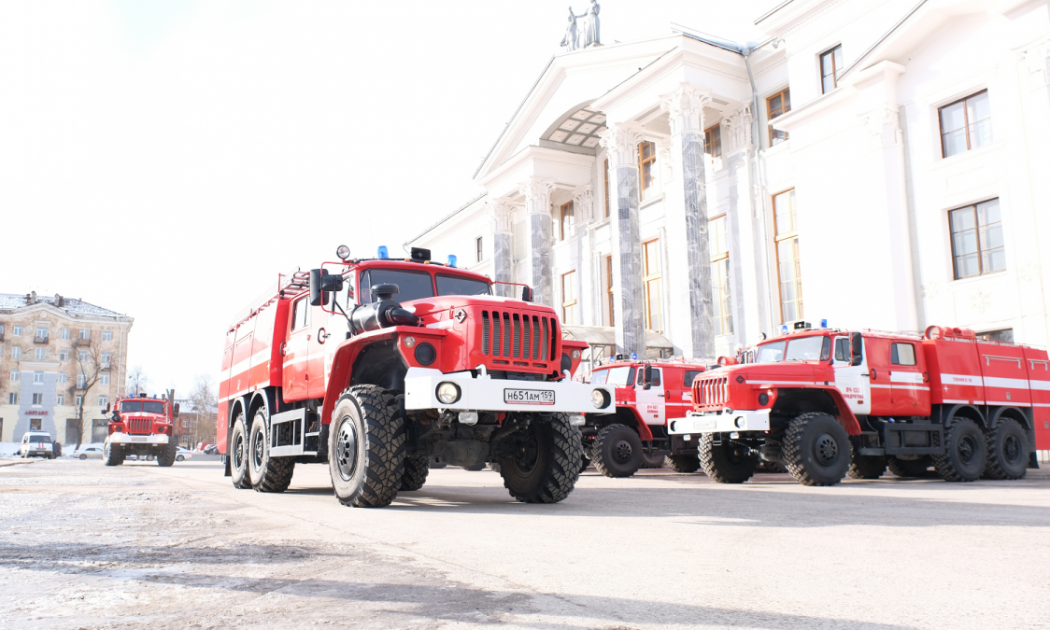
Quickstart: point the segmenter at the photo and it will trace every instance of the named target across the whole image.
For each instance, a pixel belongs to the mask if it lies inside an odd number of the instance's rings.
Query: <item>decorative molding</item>
[[[622,123],[610,123],[606,131],[601,134],[600,145],[607,150],[607,154],[610,164],[610,170],[623,166],[637,166],[637,145],[643,138],[635,127]]]
[[[513,205],[508,199],[502,198],[489,198],[485,202],[494,233],[512,234],[512,215]]]
[[[899,125],[899,113],[895,108],[884,107],[871,111],[866,117],[866,122],[872,137],[872,148],[878,148],[900,144],[902,140],[902,131]]]
[[[1045,39],[1042,41],[1034,44],[1020,53],[1021,60],[1025,63],[1032,78],[1033,84],[1037,86],[1047,83],[1050,79],[1048,66],[1050,66],[1050,39]]]
[[[683,133],[703,133],[703,108],[712,101],[711,97],[689,84],[683,83],[672,93],[661,97],[661,110],[668,113],[672,135]]]
[[[750,105],[746,105],[741,109],[723,119],[722,124],[724,128],[722,132],[722,138],[723,154],[731,153],[744,147],[751,143],[752,120],[753,121]]]
[[[941,296],[941,284],[935,281],[931,281],[921,286],[922,297],[927,298],[936,298]]]
[[[657,156],[657,167],[661,170],[662,183],[673,181],[674,177],[673,166],[673,160],[671,144],[668,140],[656,142]]]
[[[979,313],[984,313],[992,303],[992,299],[990,295],[982,290],[978,290],[969,296],[969,301],[972,308]]]
[[[525,198],[526,204],[526,212],[533,214],[550,213],[550,200],[551,194],[556,187],[553,181],[534,177],[532,177],[521,184],[519,189],[521,193]]]
[[[582,190],[573,196],[573,201],[577,224],[588,223],[593,215],[593,193],[591,184],[584,185]]]

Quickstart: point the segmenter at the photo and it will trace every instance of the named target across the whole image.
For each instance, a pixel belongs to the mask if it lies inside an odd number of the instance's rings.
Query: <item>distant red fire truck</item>
[[[699,375],[693,386],[694,412],[670,424],[670,433],[697,443],[701,466],[713,480],[736,484],[750,479],[760,459],[783,463],[796,480],[807,485],[833,485],[846,476],[863,479],[879,478],[887,468],[899,476],[920,476],[930,464],[945,481],[973,481],[980,478],[1013,479],[1024,477],[1027,467],[1037,467],[1035,429],[1050,425],[1050,361],[1045,350],[1010,343],[978,339],[972,330],[930,326],[923,336],[818,328],[799,322],[791,333],[768,339],[734,359],[720,360],[725,366]]]
[[[584,448],[595,467],[601,474],[611,477],[630,477],[647,461],[664,463],[677,472],[691,473],[700,469],[696,444],[668,434],[666,428],[668,422],[684,417],[692,408],[692,385],[694,378],[706,369],[702,365],[672,361],[642,362],[638,361],[616,361],[593,370],[590,384],[614,387],[616,407],[610,413],[594,412],[587,414],[587,422],[582,429]]]
[[[129,454],[140,458],[154,456],[160,466],[171,466],[176,462],[178,443],[175,422],[179,415],[179,404],[162,398],[150,398],[143,394],[137,397],[133,396],[120,399],[114,404],[112,420],[108,423],[108,433],[103,450],[104,465],[109,466],[121,465]]]
[[[388,259],[384,247],[376,259],[350,260],[348,248],[339,247],[339,262],[326,263],[322,268],[280,277],[277,287],[237,318],[227,333],[219,395],[218,449],[226,455],[226,471],[236,487],[276,493],[287,489],[296,463],[328,463],[336,496],[345,505],[368,507],[387,506],[400,491],[418,490],[428,477],[428,457],[472,469],[498,462],[506,488],[519,501],[551,503],[563,500],[573,489],[581,467],[582,449],[579,430],[584,413],[612,406],[612,390],[571,381],[586,343],[562,340],[560,323],[552,308],[532,303],[528,287],[520,300],[492,296],[493,283],[486,276],[431,261],[429,250],[414,248],[404,260]]]

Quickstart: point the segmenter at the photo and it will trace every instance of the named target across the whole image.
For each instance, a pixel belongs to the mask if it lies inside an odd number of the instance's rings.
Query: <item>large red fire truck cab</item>
[[[760,459],[783,463],[799,482],[810,485],[832,485],[845,475],[868,480],[880,477],[887,468],[900,476],[920,475],[931,461],[940,477],[950,481],[972,481],[979,478],[1014,479],[1024,476],[1027,466],[1036,467],[1034,429],[1050,418],[1050,364],[1045,350],[1004,342],[981,340],[971,330],[930,326],[923,336],[811,328],[801,322],[794,332],[764,341],[722,367],[699,376],[693,386],[694,412],[670,425],[670,434],[698,438],[698,453],[705,472],[716,481],[738,483],[750,479]]]
[[[296,463],[328,463],[338,500],[349,506],[387,506],[399,491],[419,490],[428,475],[428,457],[473,469],[497,461],[509,492],[520,501],[559,502],[571,492],[578,477],[582,453],[578,428],[585,412],[612,406],[612,391],[571,381],[580,360],[580,347],[561,340],[561,325],[551,307],[492,295],[492,281],[479,274],[431,262],[429,250],[414,248],[410,259],[348,260],[348,250],[340,247],[342,262],[327,263],[320,269],[280,277],[278,286],[237,319],[227,334],[220,385],[218,443],[235,486],[269,492],[287,489]]]
[[[179,404],[163,399],[142,396],[119,399],[114,405],[112,419],[107,425],[108,433],[104,446],[104,464],[108,466],[121,465],[128,455],[135,455],[139,458],[154,456],[160,466],[172,466],[176,460],[178,444],[175,422],[179,415]]]
[[[585,452],[599,473],[611,477],[629,477],[647,463],[663,463],[678,472],[696,472],[700,466],[695,443],[685,441],[681,435],[669,435],[666,428],[668,422],[684,417],[692,408],[692,385],[694,378],[706,369],[702,365],[672,361],[662,362],[616,361],[593,370],[590,384],[614,387],[615,407],[609,413],[593,412],[588,414],[582,433]]]

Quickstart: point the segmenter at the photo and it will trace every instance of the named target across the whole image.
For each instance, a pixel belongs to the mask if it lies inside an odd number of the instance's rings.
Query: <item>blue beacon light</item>
[[[388,248],[382,245],[378,247],[378,258],[382,259],[386,259],[389,257],[388,252]]]
[[[819,320],[821,321],[821,328],[822,328],[826,329],[828,326],[828,320],[826,319],[827,318]]]
[[[455,268],[457,265],[457,256],[455,255],[449,255],[448,258],[448,262],[449,266]]]

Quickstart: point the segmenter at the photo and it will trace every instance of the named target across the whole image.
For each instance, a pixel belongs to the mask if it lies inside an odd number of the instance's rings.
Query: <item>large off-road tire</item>
[[[840,482],[850,466],[852,455],[852,449],[847,432],[835,418],[828,414],[820,412],[810,412],[798,416],[790,423],[783,442],[784,459],[789,472],[799,483],[812,486],[830,486]]]
[[[932,460],[927,456],[914,460],[905,460],[893,456],[887,457],[887,467],[890,472],[895,475],[902,478],[923,478],[931,476],[928,469],[932,464]]]
[[[416,491],[423,487],[427,478],[430,466],[428,457],[425,455],[420,456],[405,457],[404,468],[404,473],[401,480],[400,491]]]
[[[108,442],[104,446],[103,453],[104,465],[109,466],[116,466],[120,465],[124,462],[125,456],[123,446],[119,444],[115,444]]]
[[[718,445],[714,442],[715,434],[707,433],[701,435],[698,450],[699,464],[707,476],[718,483],[744,483],[754,475],[760,458],[744,445],[734,443],[723,439]]]
[[[253,489],[258,492],[271,492],[276,493],[283,492],[289,487],[294,471],[295,462],[293,458],[287,457],[274,457],[270,456],[269,439],[269,433],[265,408],[260,407],[256,413],[252,422],[250,433],[248,465],[249,478]]]
[[[884,456],[869,456],[854,454],[850,465],[846,475],[853,479],[864,479],[871,480],[881,478],[887,467],[887,458]]]
[[[499,459],[500,473],[510,494],[519,501],[529,503],[556,503],[566,498],[573,490],[580,473],[582,458],[582,448],[580,430],[570,425],[567,414],[557,413],[546,418],[537,416],[532,419],[527,428],[508,438],[514,441],[515,450],[513,455]]]
[[[678,473],[693,473],[697,471],[701,468],[700,460],[698,455],[690,454],[682,455],[669,455],[665,457],[665,466]]]
[[[988,455],[987,466],[985,472],[986,477],[992,479],[1019,479],[1025,477],[1028,461],[1028,444],[1027,435],[1024,429],[1015,419],[999,419],[992,430],[985,431]]]
[[[602,475],[613,478],[631,477],[641,466],[643,459],[643,448],[638,434],[632,429],[622,424],[610,424],[599,431],[595,438],[593,447],[591,451],[592,463],[597,471]]]
[[[159,466],[165,467],[169,467],[174,464],[177,454],[178,445],[173,440],[158,450],[156,459]]]
[[[961,482],[970,482],[978,480],[984,472],[988,458],[987,445],[984,434],[976,422],[968,418],[956,418],[945,431],[945,454],[933,456],[934,464],[939,475],[946,481]]]
[[[404,421],[394,396],[382,388],[372,385],[358,385],[345,390],[337,403],[330,432],[329,454],[330,472],[336,496],[343,505],[358,507],[383,507],[389,505],[396,496],[404,475],[407,441]]]
[[[243,411],[237,414],[234,420],[229,449],[231,476],[234,487],[240,489],[247,489],[252,487],[248,469],[249,447],[248,429]]]
[[[665,458],[668,452],[664,450],[653,450],[649,452],[643,452],[642,463],[642,468],[647,469],[654,469],[663,468],[665,465]]]

